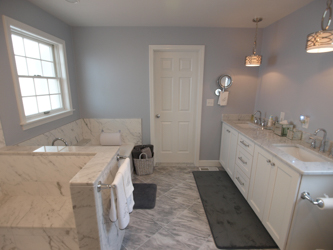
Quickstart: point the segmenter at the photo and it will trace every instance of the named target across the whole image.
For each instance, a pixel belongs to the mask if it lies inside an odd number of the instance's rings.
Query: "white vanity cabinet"
[[[249,193],[248,196],[248,201],[250,205],[264,225],[267,230],[278,245],[280,249],[285,249],[286,242],[290,227],[291,222],[300,180],[300,175],[288,166],[263,149],[258,146],[255,146]]]
[[[221,164],[226,171],[233,180],[234,173],[236,154],[238,138],[238,132],[229,126],[224,123],[223,122],[222,128],[221,143],[220,154],[220,158],[219,160]]]

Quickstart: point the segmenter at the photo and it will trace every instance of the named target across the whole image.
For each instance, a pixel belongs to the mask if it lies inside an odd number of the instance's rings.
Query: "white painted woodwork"
[[[223,167],[227,172],[231,178],[233,180],[236,157],[238,136],[238,132],[227,125],[223,123],[222,128],[221,142],[220,155],[220,162]]]
[[[272,158],[271,154],[264,150],[259,146],[255,146],[253,164],[251,172],[250,187],[248,197],[248,201],[250,205],[254,211],[261,220],[263,219],[265,203],[269,181],[270,176],[271,172],[274,168],[271,164]]]
[[[240,134],[238,138],[238,145],[240,146],[250,154],[253,155],[255,144],[249,139],[243,135]]]
[[[333,210],[321,210],[316,206],[307,201],[300,198],[301,192],[308,191],[313,199],[324,197],[324,193],[330,197],[333,197],[333,175],[322,175],[312,176],[306,175],[308,176],[302,176],[302,180],[300,186],[296,201],[296,205],[292,220],[292,223],[287,243],[286,250],[293,250],[297,249],[306,250],[324,249],[326,250],[333,249],[332,227],[333,223]]]
[[[238,188],[240,192],[241,192],[245,199],[247,199],[249,187],[250,179],[246,176],[236,162],[235,167],[234,177],[233,180],[235,184]]]
[[[300,179],[300,175],[289,167],[289,166],[281,162],[281,161],[274,157],[272,161],[275,165],[272,170],[270,174],[265,207],[264,212],[263,221],[262,221],[264,225],[280,249],[284,249],[289,231],[290,227],[297,194],[299,186]]]
[[[194,137],[196,115],[195,110],[197,92],[198,60],[198,54],[195,52],[182,52],[160,51],[154,53],[154,95],[155,113],[160,115],[160,119],[155,117],[155,146],[157,162],[194,162]]]
[[[250,178],[252,166],[252,162],[253,158],[248,152],[238,145],[237,150],[236,159],[236,163],[241,169],[245,175],[249,178]]]

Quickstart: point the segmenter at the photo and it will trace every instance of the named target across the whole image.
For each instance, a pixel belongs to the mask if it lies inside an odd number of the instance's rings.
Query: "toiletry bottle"
[[[269,118],[267,126],[269,127],[273,126],[273,118],[272,114]]]

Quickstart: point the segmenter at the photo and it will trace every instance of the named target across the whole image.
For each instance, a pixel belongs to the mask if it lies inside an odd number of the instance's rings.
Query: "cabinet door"
[[[228,126],[223,123],[222,128],[221,142],[220,151],[220,162],[222,166],[222,167],[226,168],[227,167],[229,151],[230,135],[231,134],[230,129]]]
[[[236,130],[231,129],[230,131],[230,135],[229,152],[228,161],[226,170],[231,178],[232,180],[233,178],[235,169],[236,159],[237,148],[238,138],[238,132],[234,131]]]
[[[274,167],[277,171],[271,171],[268,188],[268,193],[265,206],[264,212],[263,223],[266,228],[272,237],[278,245],[280,249],[284,249],[289,231],[291,223],[292,217],[300,180],[300,175],[288,166],[277,159],[273,158]]]
[[[251,173],[250,188],[248,196],[248,201],[250,205],[259,218],[262,220],[263,218],[265,203],[270,175],[273,167],[271,166],[272,156],[268,152],[257,146],[255,146],[254,157]]]

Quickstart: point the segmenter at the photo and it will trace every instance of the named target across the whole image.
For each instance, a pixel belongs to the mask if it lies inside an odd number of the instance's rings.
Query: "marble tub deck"
[[[181,166],[157,166],[152,175],[138,176],[134,174],[133,183],[153,183],[157,184],[157,197],[155,209],[149,210],[134,210],[131,215],[130,224],[126,230],[121,250],[165,250],[195,250],[210,250],[217,249],[213,240],[207,219],[201,202],[192,171],[198,171],[199,167]]]

